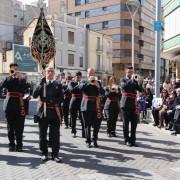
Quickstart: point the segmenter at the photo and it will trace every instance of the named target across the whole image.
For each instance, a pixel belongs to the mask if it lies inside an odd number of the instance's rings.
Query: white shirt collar
[[[46,79],[46,83],[48,84],[53,83],[54,80],[50,80]]]

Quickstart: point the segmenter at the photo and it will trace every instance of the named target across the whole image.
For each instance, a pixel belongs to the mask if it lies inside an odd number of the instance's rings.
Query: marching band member
[[[72,129],[71,133],[73,134],[73,137],[76,137],[76,132],[77,134],[76,127],[76,122],[78,115],[81,122],[82,128],[82,137],[85,137],[84,130],[84,125],[82,121],[82,117],[81,115],[80,108],[82,97],[82,93],[80,89],[80,85],[79,87],[81,81],[82,75],[81,71],[77,72],[75,77],[74,80],[71,81],[68,86],[68,90],[71,92],[72,96],[71,100],[70,101],[69,109],[71,117],[71,123]]]
[[[65,129],[69,129],[68,128],[70,124],[69,123],[69,116],[68,118],[69,114],[69,106],[71,98],[71,95],[72,97],[70,90],[69,92],[68,86],[69,82],[70,82],[68,78],[65,82],[66,83],[62,83],[63,92],[64,96],[64,99],[62,104],[63,112],[65,127]]]
[[[122,95],[121,99],[120,104],[122,115],[123,121],[123,125],[124,141],[126,145],[131,146],[137,146],[136,141],[136,130],[138,121],[136,109],[136,97],[137,91],[142,91],[142,87],[138,85],[138,83],[137,78],[133,76],[133,69],[130,65],[126,70],[126,77],[122,78],[120,82],[121,92],[122,90]],[[129,123],[131,123],[131,135],[129,138]]]
[[[116,124],[119,112],[120,112],[120,107],[119,103],[120,99],[120,95],[118,90],[118,86],[114,84],[112,84],[111,87],[107,88],[106,87],[106,92],[105,94],[107,98],[105,103],[104,110],[106,115],[107,121],[107,133],[109,137],[116,137]]]
[[[97,141],[98,139],[99,124],[101,124],[97,121],[100,121],[102,115],[101,112],[100,102],[99,93],[99,84],[97,81],[95,76],[90,76],[88,80],[88,81],[83,82],[80,87],[83,94],[83,96],[81,104],[81,108],[82,116],[85,127],[86,142],[88,147],[91,148],[91,127],[93,127],[93,137],[94,147],[98,147]]]
[[[16,151],[20,152],[22,151],[23,143],[22,143],[24,127],[25,115],[25,110],[23,98],[23,93],[26,91],[27,87],[25,81],[20,77],[20,73],[18,71],[18,64],[14,63],[13,63],[11,64],[10,65],[10,76],[5,79],[5,80],[0,87],[0,91],[3,87],[4,88],[8,91],[7,92],[6,98],[4,102],[4,108],[7,121],[8,136],[9,142],[9,151]],[[16,143],[15,145],[15,141],[16,139]]]
[[[62,158],[57,154],[59,154],[60,142],[60,126],[62,122],[61,121],[61,116],[59,108],[60,108],[60,103],[63,99],[62,88],[61,84],[57,81],[53,79],[55,74],[54,68],[50,67],[49,66],[46,70],[46,77],[41,80],[40,84],[35,90],[32,97],[36,98],[40,96],[40,104],[39,111],[41,115],[40,120],[39,118],[40,142],[40,149],[42,153],[42,158],[41,156],[42,161],[47,161],[48,159],[48,150],[47,135],[47,131],[48,127],[50,127],[50,131],[52,151],[52,160],[55,160],[57,163],[62,162]],[[46,97],[44,97],[43,92],[43,88],[45,82],[46,84]],[[46,116],[45,118],[44,113],[43,104],[46,103]]]

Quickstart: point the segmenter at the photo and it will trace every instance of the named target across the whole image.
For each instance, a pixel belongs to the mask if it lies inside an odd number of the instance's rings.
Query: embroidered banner
[[[42,69],[45,69],[49,63],[55,56],[56,52],[55,45],[55,40],[50,28],[46,20],[43,10],[43,8],[41,8],[40,17],[39,15],[38,21],[33,34],[31,45],[31,54],[34,60],[38,63],[39,63]]]

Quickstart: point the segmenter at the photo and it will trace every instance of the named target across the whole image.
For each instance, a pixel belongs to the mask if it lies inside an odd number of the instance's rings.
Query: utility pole
[[[161,38],[160,40],[161,34],[161,28],[162,30],[161,23],[161,0],[156,0],[156,20],[154,25],[155,29],[155,98],[159,98],[160,96],[160,62],[161,62],[160,58],[160,54]]]

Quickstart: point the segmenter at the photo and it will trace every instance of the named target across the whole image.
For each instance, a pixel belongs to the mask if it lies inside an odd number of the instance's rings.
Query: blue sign
[[[38,71],[38,67],[36,62],[34,61],[33,60],[30,54],[30,48],[22,45],[14,45],[14,63],[17,63],[18,65],[18,66],[19,71],[28,72],[36,72]]]
[[[160,31],[162,30],[162,22],[160,21],[155,21],[154,24],[154,30],[159,32]]]

